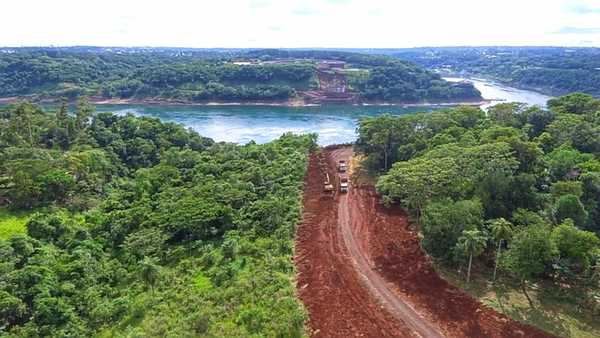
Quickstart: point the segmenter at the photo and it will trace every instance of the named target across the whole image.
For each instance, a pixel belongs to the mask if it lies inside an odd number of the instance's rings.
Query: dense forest
[[[293,283],[294,267],[291,260],[294,230],[300,216],[301,190],[309,150],[315,146],[316,136],[284,135],[278,140],[262,145],[252,143],[242,146],[215,142],[179,125],[150,118],[97,113],[84,99],[74,109],[65,104],[56,109],[46,110],[26,102],[3,108],[0,114],[0,215],[14,214],[27,217],[23,227],[1,232],[0,241],[0,335],[9,337],[156,336],[299,337],[304,333],[305,312],[295,294]]]
[[[445,82],[440,76],[412,63],[401,61],[393,57],[329,51],[285,51],[275,50],[241,51],[226,53],[177,52],[170,50],[161,52],[143,51],[132,53],[71,49],[28,49],[0,53],[0,97],[32,95],[36,98],[53,98],[68,97],[73,99],[83,95],[103,98],[167,100],[181,102],[222,102],[281,101],[299,97],[302,91],[319,88],[316,73],[316,62],[323,59],[346,61],[349,67],[358,69],[361,76],[349,76],[349,87],[357,93],[362,101],[399,101],[403,102],[480,100],[480,93],[470,84]],[[252,64],[234,61],[260,60]],[[280,59],[291,59],[286,62],[272,62]]]
[[[562,292],[577,290],[577,295],[570,300],[581,309],[588,309],[600,315],[600,305],[597,301],[600,273],[600,128],[600,101],[584,94],[572,94],[549,101],[547,109],[512,103],[501,104],[490,108],[487,114],[478,108],[462,107],[442,112],[397,117],[388,115],[363,119],[358,129],[359,137],[355,149],[365,156],[365,165],[378,175],[377,188],[386,204],[398,203],[410,210],[422,233],[422,247],[444,266],[465,266],[467,282],[473,265],[490,269],[489,279],[495,279],[497,274],[511,276],[521,284],[524,293],[529,300],[528,289],[539,281],[555,283]]]
[[[431,69],[436,69],[446,73],[476,76],[482,76],[495,79],[504,83],[520,87],[536,89],[555,95],[561,95],[573,92],[583,92],[600,97],[600,48],[534,47],[457,47],[455,48],[419,48],[394,51],[387,51],[388,54],[417,63]]]

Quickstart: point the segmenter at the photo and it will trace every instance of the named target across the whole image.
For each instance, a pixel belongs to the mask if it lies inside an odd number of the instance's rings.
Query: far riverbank
[[[90,102],[96,105],[127,106],[135,105],[156,106],[256,106],[279,107],[308,107],[331,106],[339,105],[346,106],[354,106],[358,107],[363,106],[387,106],[411,108],[426,107],[452,107],[461,105],[478,106],[489,104],[492,101],[483,99],[470,101],[448,102],[430,102],[426,101],[414,103],[394,102],[370,102],[348,103],[325,103],[321,104],[309,103],[302,99],[294,99],[278,101],[256,101],[234,102],[218,102],[214,101],[202,102],[185,101],[150,98],[115,98],[89,97]],[[0,104],[9,104],[24,100],[30,100],[37,103],[44,104],[57,104],[61,100],[53,98],[44,98],[40,99],[32,96],[21,96],[15,97],[0,98]]]

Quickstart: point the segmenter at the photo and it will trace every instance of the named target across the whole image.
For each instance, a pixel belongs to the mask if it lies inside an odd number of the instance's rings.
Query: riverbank
[[[492,100],[482,99],[468,101],[448,102],[438,101],[434,102],[426,101],[415,103],[378,101],[368,102],[345,103],[341,104],[331,103],[310,103],[301,98],[297,98],[279,101],[257,101],[223,102],[214,101],[198,102],[175,100],[148,98],[115,98],[89,97],[90,103],[97,105],[103,105],[126,106],[135,105],[158,106],[241,106],[259,106],[282,107],[307,107],[336,106],[341,105],[358,107],[363,106],[386,107],[384,106],[411,108],[426,107],[451,107],[464,105],[471,106],[482,106],[492,103]],[[31,96],[14,97],[0,98],[0,104],[9,104],[24,100],[30,100],[42,104],[55,104],[60,102],[60,99],[50,98],[38,98]]]

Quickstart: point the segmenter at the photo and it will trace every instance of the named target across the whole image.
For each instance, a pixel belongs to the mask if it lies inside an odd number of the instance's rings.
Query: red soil
[[[309,312],[309,323],[312,337],[416,337],[551,337],[540,330],[514,321],[486,306],[454,287],[438,276],[427,257],[420,249],[417,233],[409,229],[406,214],[399,208],[386,209],[378,203],[379,198],[372,186],[351,187],[349,194],[336,194],[332,197],[322,194],[324,172],[318,156],[313,154],[310,160],[309,169],[305,182],[303,221],[297,231],[295,260],[298,271],[298,284],[299,294]],[[352,153],[350,148],[324,150],[329,176],[335,178],[335,163],[340,159],[349,159]]]

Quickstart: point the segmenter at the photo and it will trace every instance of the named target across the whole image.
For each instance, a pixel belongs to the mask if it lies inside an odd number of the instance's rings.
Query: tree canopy
[[[383,115],[360,120],[355,150],[363,155],[363,165],[377,177],[376,187],[386,205],[397,203],[411,211],[422,233],[421,243],[424,250],[445,265],[463,264],[466,257],[476,264],[493,266],[493,280],[498,270],[521,281],[525,292],[527,284],[545,280],[551,280],[583,289],[589,300],[598,284],[597,269],[598,235],[600,231],[600,154],[596,148],[600,138],[600,101],[586,94],[573,94],[551,100],[547,109],[516,104],[503,104],[490,108],[487,115],[477,108],[460,107],[441,112],[403,116]],[[480,245],[480,238],[486,238],[485,243]]]
[[[13,53],[0,53],[0,97],[31,95],[41,98],[75,98],[87,95],[101,98],[138,99],[185,102],[263,102],[288,100],[299,96],[300,92],[318,88],[317,63],[323,60],[335,60],[347,62],[350,67],[361,71],[347,73],[349,89],[358,94],[360,100],[400,102],[479,100],[481,95],[471,84],[447,82],[438,75],[417,65],[390,57],[343,52],[259,50],[255,51],[239,51],[231,55],[191,52],[167,53],[143,51],[128,53],[100,52],[93,50],[26,48],[15,49]]]
[[[298,136],[287,134],[268,144],[219,144],[179,125],[151,118],[94,113],[92,107],[83,101],[68,113],[61,107],[48,111],[26,102],[0,110],[0,201],[2,208],[30,214],[25,234],[14,234],[0,240],[0,335],[12,337],[33,336],[174,336],[197,335],[222,336],[274,336],[299,337],[303,335],[306,316],[294,292],[292,254],[294,230],[300,216],[301,190],[309,152],[317,141],[314,135]]]

